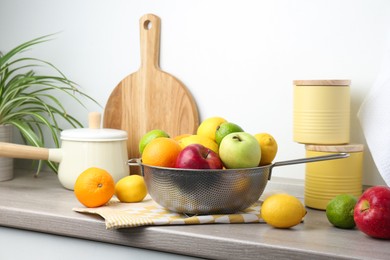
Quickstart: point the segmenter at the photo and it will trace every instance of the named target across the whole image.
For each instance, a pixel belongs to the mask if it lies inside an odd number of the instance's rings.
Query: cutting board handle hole
[[[144,29],[146,30],[150,30],[152,27],[152,22],[150,20],[146,20],[143,25],[144,25]]]

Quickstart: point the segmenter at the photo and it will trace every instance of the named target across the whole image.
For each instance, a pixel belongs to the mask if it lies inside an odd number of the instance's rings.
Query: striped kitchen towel
[[[201,224],[234,223],[264,223],[260,214],[261,201],[259,200],[250,207],[243,211],[232,214],[206,215],[193,215],[193,216],[170,211],[159,205],[148,196],[142,202],[136,203],[121,203],[116,199],[112,199],[109,203],[104,206],[93,208],[73,208],[75,212],[95,214],[99,215],[105,219],[106,228],[111,229],[128,228],[132,227],[156,225],[178,225]]]

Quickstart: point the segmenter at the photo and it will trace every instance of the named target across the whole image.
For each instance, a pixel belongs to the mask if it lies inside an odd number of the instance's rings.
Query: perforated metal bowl
[[[240,169],[214,170],[200,170],[156,167],[143,164],[140,159],[133,159],[129,161],[129,165],[140,165],[149,193],[153,200],[162,206],[170,210],[177,212],[191,214],[227,214],[236,212],[247,208],[259,199],[265,188],[268,181],[271,177],[272,167],[294,164],[336,159],[345,158],[350,155],[345,153],[336,154],[278,162],[260,167]]]

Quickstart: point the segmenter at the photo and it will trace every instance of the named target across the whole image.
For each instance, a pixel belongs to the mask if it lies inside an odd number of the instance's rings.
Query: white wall
[[[159,1],[135,0],[0,0],[0,50],[4,52],[18,44],[36,37],[60,31],[53,41],[34,48],[30,54],[51,61],[104,106],[109,95],[118,82],[128,74],[137,70],[139,65],[139,35],[138,20],[144,13],[154,13],[162,19],[161,52],[160,64],[162,69],[174,75],[183,81],[193,94],[199,107],[201,120],[216,114],[240,125],[249,133],[270,132],[277,140],[280,146],[276,161],[304,157],[304,146],[293,142],[292,137],[292,80],[297,79],[351,79],[352,111],[352,143],[365,143],[356,115],[360,105],[376,78],[385,51],[387,28],[390,24],[390,0],[330,0],[326,1],[306,0],[275,0],[271,1],[249,0],[232,1],[222,0]],[[365,155],[364,184],[384,184],[367,150]],[[275,168],[274,176],[304,179],[304,165]],[[86,124],[87,111],[70,106],[69,110],[74,113]],[[88,104],[89,110],[103,110],[93,104]]]

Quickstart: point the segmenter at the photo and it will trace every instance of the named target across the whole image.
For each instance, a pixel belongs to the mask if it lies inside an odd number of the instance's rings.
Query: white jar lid
[[[71,129],[65,130],[61,132],[61,140],[76,141],[94,141],[98,142],[111,141],[127,140],[128,138],[127,132],[123,130],[104,128],[100,128],[101,114],[97,112],[90,112],[89,115],[89,128]]]
[[[84,128],[80,128],[82,129],[71,129],[65,130],[61,132],[61,140],[78,141],[100,141],[98,142],[106,141],[110,141],[127,140],[127,132],[122,130],[104,128],[98,129]]]

